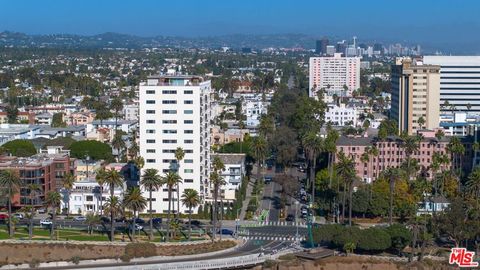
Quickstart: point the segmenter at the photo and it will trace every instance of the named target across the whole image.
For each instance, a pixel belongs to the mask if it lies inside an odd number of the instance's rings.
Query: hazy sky
[[[0,31],[6,30],[37,34],[63,33],[82,34],[96,34],[106,32],[128,33],[143,36],[166,35],[173,36],[204,36],[243,33],[250,34],[283,33],[302,33],[317,36],[326,35],[344,37],[356,35],[362,38],[443,43],[466,43],[479,41],[480,19],[480,0],[343,0],[177,0],[133,0],[129,1],[119,0],[5,0],[0,2]]]

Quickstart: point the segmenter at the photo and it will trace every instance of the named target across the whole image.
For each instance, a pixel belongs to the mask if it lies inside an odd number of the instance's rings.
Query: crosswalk
[[[305,241],[306,239],[306,237],[301,236],[297,237],[291,236],[266,236],[248,235],[244,235],[239,237],[245,240],[256,240],[275,241],[289,241],[293,242],[298,241]]]
[[[295,227],[306,228],[307,226],[308,225],[304,222],[300,222],[296,223],[295,222],[277,221],[269,221],[267,222],[259,222],[245,223],[241,224],[241,227],[255,227],[274,226],[284,226]]]

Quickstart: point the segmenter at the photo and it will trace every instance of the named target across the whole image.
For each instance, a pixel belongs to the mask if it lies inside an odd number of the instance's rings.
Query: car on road
[[[44,219],[40,221],[40,225],[43,225],[48,226],[53,224],[51,220],[49,219]]]
[[[295,219],[294,215],[290,214],[288,216],[287,214],[286,221],[289,222],[293,222]]]
[[[110,218],[103,216],[101,216],[100,219],[101,222],[106,223],[110,223]]]
[[[268,184],[272,182],[273,181],[273,177],[271,176],[265,176],[264,179],[265,184]]]
[[[7,221],[9,217],[7,214],[2,214],[4,213],[0,214],[0,223],[3,223]]]
[[[123,223],[127,221],[125,217],[118,217],[120,218],[115,218],[114,221],[117,222]]]
[[[195,226],[199,227],[204,224],[200,221],[198,220],[192,220],[191,223],[194,227]]]
[[[140,224],[145,224],[146,223],[145,220],[144,220],[140,218],[135,218],[135,223]]]
[[[219,233],[223,235],[232,235],[235,233],[231,230],[227,229],[223,229],[218,232]]]
[[[75,221],[82,221],[82,222],[87,220],[87,218],[83,216],[77,216],[72,219]]]
[[[24,218],[24,215],[20,213],[15,213],[12,215],[15,219],[16,218],[20,220]]]
[[[44,208],[40,208],[37,210],[38,214],[45,214],[46,213],[46,209]]]
[[[162,218],[153,218],[152,221],[153,224],[158,224],[162,223]]]
[[[136,224],[135,225],[135,230],[139,231],[142,230],[143,230],[143,226]],[[131,229],[132,229],[132,224],[128,227]]]

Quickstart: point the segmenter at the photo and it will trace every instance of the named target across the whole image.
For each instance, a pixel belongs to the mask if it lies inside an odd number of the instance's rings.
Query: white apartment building
[[[424,56],[422,61],[426,64],[440,66],[440,108],[442,113],[445,113],[455,111],[460,112],[465,111],[474,112],[480,115],[480,56]],[[450,106],[443,106],[447,100],[449,105]]]
[[[245,125],[250,126],[258,126],[260,122],[260,119],[263,114],[267,114],[270,102],[264,102],[260,100],[245,100],[242,104],[242,113],[247,117]]]
[[[176,147],[182,147],[185,152],[185,158],[180,162],[179,173],[184,182],[179,187],[181,195],[186,188],[194,189],[198,191],[202,199],[208,199],[210,194],[207,184],[210,171],[210,150],[211,146],[210,137],[210,129],[212,93],[210,81],[205,81],[202,77],[187,75],[175,75],[170,74],[148,77],[147,81],[140,84],[140,99],[139,104],[140,126],[140,154],[145,160],[144,169],[153,168],[157,169],[162,175],[172,169],[177,168],[174,154]],[[168,195],[167,188],[154,192],[153,210],[157,213],[165,213],[168,209]],[[189,210],[181,206],[181,213]],[[195,214],[198,209],[194,209]]]
[[[350,96],[353,90],[360,88],[360,57],[342,57],[340,53],[336,53],[331,57],[310,57],[309,64],[309,97],[315,97],[318,89],[324,89],[328,96],[335,94],[339,96]],[[344,90],[346,85],[347,91]]]
[[[325,122],[327,123],[329,122],[333,124],[331,125],[338,126],[346,126],[348,125],[352,126],[356,126],[357,124],[357,110],[353,107],[346,107],[345,104],[340,104],[340,106],[338,106],[334,104],[327,104],[328,108],[325,112]]]
[[[221,190],[221,195],[224,200],[233,202],[235,199],[235,191],[239,189],[241,184],[242,179],[246,173],[245,162],[246,154],[241,154],[220,153],[216,154],[224,164],[225,168],[221,173],[221,175],[224,179],[226,183]]]
[[[139,107],[137,103],[133,103],[135,104],[128,104],[123,107],[123,111],[124,119],[127,120],[132,120],[136,121],[138,120],[139,112]]]

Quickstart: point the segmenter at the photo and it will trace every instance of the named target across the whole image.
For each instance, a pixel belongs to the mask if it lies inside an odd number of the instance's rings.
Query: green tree
[[[216,239],[215,238],[217,228],[218,212],[218,198],[220,190],[220,187],[226,183],[224,179],[220,175],[218,171],[214,170],[210,175],[210,182],[213,187],[214,210],[212,216],[213,220],[212,225],[213,223],[213,230],[212,234],[213,234],[212,240]]]
[[[100,211],[100,215],[103,215],[103,192],[104,188],[105,180],[107,176],[107,171],[102,167],[96,171],[96,174],[95,179],[97,183],[99,186],[99,195]]]
[[[114,111],[115,123],[115,130],[117,130],[118,126],[118,119],[123,108],[123,104],[122,100],[118,97],[114,97],[116,98],[113,98],[110,104],[110,108]]]
[[[358,249],[369,252],[381,252],[387,250],[391,245],[391,238],[389,234],[383,229],[373,227],[362,231],[362,232],[359,236],[359,240],[357,246]]]
[[[466,190],[468,193],[473,198],[478,202],[478,201],[480,197],[480,167],[476,166],[472,171],[468,178],[468,179],[466,183]]]
[[[106,171],[105,182],[109,188],[110,194],[110,204],[114,202],[114,191],[115,187],[123,187],[124,183],[124,180],[122,175],[116,170],[112,168],[111,170]],[[114,241],[114,235],[115,231],[114,222],[114,216],[115,212],[110,209],[109,214],[110,212],[110,224],[111,228],[110,235],[110,241]],[[110,205],[111,208],[113,205]]]
[[[70,148],[70,153],[72,157],[80,159],[84,159],[88,156],[94,160],[104,160],[108,162],[113,161],[112,148],[108,144],[93,140],[85,140],[81,141],[73,142]]]
[[[412,238],[412,234],[410,230],[404,225],[400,224],[394,224],[386,228],[386,232],[390,235],[392,246],[392,248],[396,250],[399,255],[405,247],[411,242]]]
[[[19,112],[17,108],[17,107],[11,105],[6,108],[7,115],[7,119],[8,123],[12,124],[17,122],[17,117]]]
[[[159,190],[163,183],[162,179],[158,172],[158,170],[149,168],[145,170],[143,175],[141,179],[141,184],[145,189],[149,191],[149,212],[150,218],[149,223],[150,229],[150,233],[149,235],[150,239],[153,239],[153,210],[152,206],[153,196],[152,192],[155,190]]]
[[[113,225],[115,216],[116,217],[122,213],[122,203],[120,199],[116,196],[112,196],[108,198],[107,198],[105,203],[104,206],[103,213],[106,214],[110,216],[110,224],[111,228],[110,235],[110,241],[114,241],[114,227]]]
[[[260,169],[264,159],[265,159],[267,148],[267,141],[262,137],[258,136],[253,138],[250,142],[251,142],[250,149],[254,150],[253,151],[254,157],[256,159],[257,165],[257,179],[260,179]]]
[[[126,146],[124,139],[121,137],[123,136],[123,132],[120,130],[116,130],[113,138],[111,143],[112,143],[113,148],[117,150],[117,161],[123,160],[122,159],[123,153]]]
[[[389,167],[391,168],[386,168],[388,169],[383,172],[384,173],[384,177],[388,180],[389,184],[389,196],[390,200],[389,207],[389,225],[392,225],[393,221],[393,208],[395,185],[401,176],[401,171],[397,168]]]
[[[28,214],[29,224],[29,240],[31,240],[33,235],[33,219],[35,215],[36,211],[34,206],[37,202],[39,195],[40,195],[41,187],[39,184],[30,184],[27,186],[30,203],[31,204],[28,209],[24,212]]]
[[[20,184],[20,177],[17,171],[13,170],[2,170],[0,173],[0,188],[4,189],[4,193],[7,197],[8,209],[8,217],[9,237],[13,237],[12,213],[12,202],[13,196],[19,192]]]
[[[128,189],[125,195],[124,196],[124,201],[123,203],[126,208],[132,210],[133,212],[132,232],[133,231],[132,237],[132,241],[134,241],[136,228],[135,227],[135,220],[137,216],[137,213],[142,211],[146,208],[147,204],[147,200],[143,197],[142,193],[139,187],[135,187]]]
[[[62,198],[62,197],[60,193],[56,191],[50,191],[46,194],[45,198],[45,202],[46,206],[51,208],[52,210],[52,224],[50,227],[50,237],[52,241],[54,239],[54,235],[56,223],[56,215],[58,208],[60,205]]]
[[[190,241],[191,237],[192,227],[191,228],[192,213],[192,209],[196,207],[200,204],[200,198],[197,191],[193,189],[185,189],[182,195],[182,199],[181,199],[184,206],[186,206],[189,210],[189,233],[188,238]]]
[[[181,178],[178,174],[173,171],[168,171],[163,178],[163,184],[167,186],[168,192],[168,200],[167,231],[166,240],[168,243],[170,236],[171,214],[172,197],[172,193],[173,187],[174,187],[183,182]]]
[[[90,213],[89,212],[86,216],[86,220],[85,223],[86,223],[88,227],[87,228],[88,234],[90,234],[91,235],[93,231],[93,227],[96,225],[101,223],[101,219],[100,216]]]
[[[70,212],[70,194],[75,182],[75,176],[69,173],[68,173],[63,177],[62,182],[62,186],[66,192],[67,200],[67,216],[69,216]]]
[[[16,139],[18,140],[13,140],[6,143],[1,146],[8,152],[12,155],[14,156],[21,157],[29,157],[36,154],[37,152],[35,147],[31,141],[22,139]]]
[[[66,123],[63,120],[63,113],[57,113],[53,114],[51,126],[54,127],[66,127]]]
[[[318,134],[314,131],[310,131],[305,134],[302,138],[302,144],[310,164],[310,172],[309,174],[310,178],[310,182],[312,190],[312,202],[316,201],[315,200],[315,174],[318,155],[322,151],[323,147],[323,141]]]
[[[185,155],[183,148],[179,147],[178,146],[175,150],[176,167],[176,170],[178,174],[179,172],[180,166],[180,162],[184,159]],[[178,220],[180,213],[180,188],[178,183],[176,187],[177,199],[177,213],[176,217]]]
[[[341,178],[343,180],[344,190],[342,208],[342,219],[345,220],[346,191],[349,190],[349,226],[351,226],[352,203],[352,199],[353,185],[356,175],[355,168],[355,164],[353,158],[347,156],[342,152],[339,153],[338,161],[336,169],[337,169],[337,173]]]

